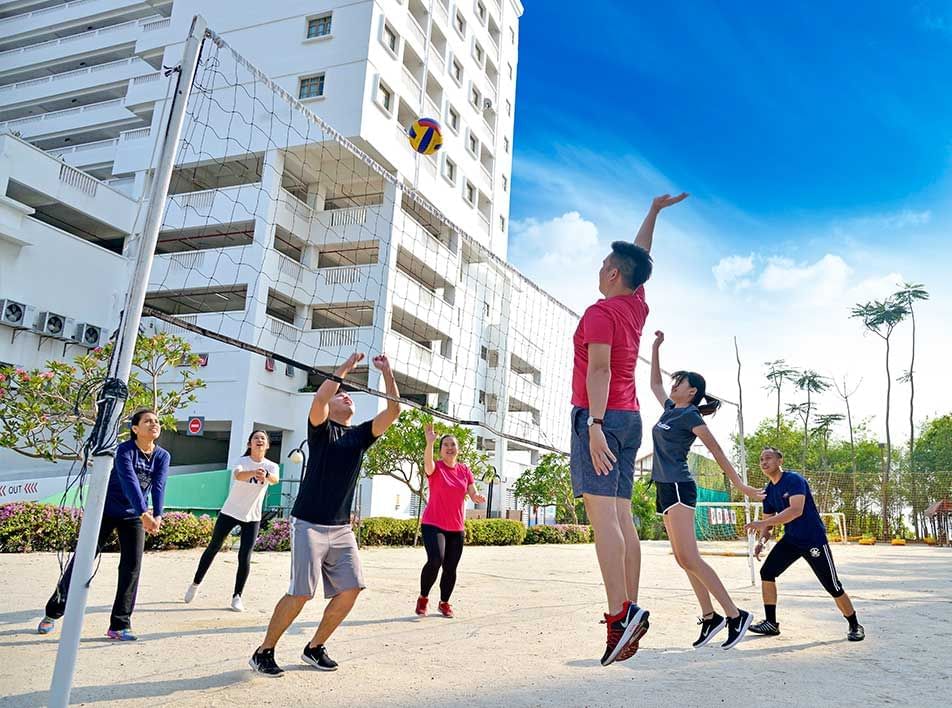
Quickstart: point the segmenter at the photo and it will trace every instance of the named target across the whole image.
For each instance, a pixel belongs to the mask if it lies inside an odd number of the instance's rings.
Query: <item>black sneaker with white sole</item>
[[[720,646],[724,649],[731,649],[743,638],[751,624],[753,617],[751,613],[739,608],[739,615],[735,618],[731,618],[727,620],[728,634],[728,639]]]
[[[780,635],[779,623],[772,622],[765,619],[750,626],[749,631],[755,634],[767,636],[776,636]]]
[[[855,628],[851,628],[847,636],[848,640],[852,642],[861,641],[865,640],[865,631],[862,625],[857,624]]]
[[[305,648],[302,654],[302,660],[306,663],[317,669],[324,671],[334,671],[338,669],[338,663],[331,659],[328,655],[324,644],[317,647],[311,647],[309,643]]]
[[[691,645],[695,648],[700,648],[708,644],[714,636],[726,626],[727,619],[715,612],[710,619],[700,618],[698,623],[701,627],[699,638]]]
[[[255,672],[271,677],[276,677],[284,675],[284,670],[276,664],[273,648],[264,650],[256,650],[248,663]]]

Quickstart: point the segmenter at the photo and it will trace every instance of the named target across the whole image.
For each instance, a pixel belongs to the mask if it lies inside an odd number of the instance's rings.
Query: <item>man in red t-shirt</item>
[[[603,666],[632,657],[648,625],[648,612],[637,606],[641,545],[630,513],[635,459],[641,441],[642,429],[634,375],[642,332],[648,312],[643,286],[652,273],[651,248],[655,223],[660,210],[686,199],[686,192],[676,196],[665,195],[655,198],[633,243],[615,241],[599,272],[599,290],[604,297],[585,311],[574,336],[574,363],[572,393],[571,473],[574,496],[582,498],[595,535],[596,552],[606,590],[609,610],[605,617],[608,637],[606,649],[601,661]]]

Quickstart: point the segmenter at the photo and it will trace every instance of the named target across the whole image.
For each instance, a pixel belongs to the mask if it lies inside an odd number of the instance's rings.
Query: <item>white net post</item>
[[[188,96],[194,77],[206,25],[203,18],[195,16],[185,45],[176,91],[165,138],[154,177],[152,194],[122,319],[119,336],[107,383],[117,389],[124,389],[129,377],[156,244],[162,219],[176,151],[185,117]],[[94,459],[93,470],[76,552],[61,636],[51,684],[49,706],[68,707],[88,596],[89,582],[92,575],[109,477],[113,466],[115,449],[99,443],[119,427],[123,414],[124,395],[118,395],[112,401],[121,405],[107,406],[106,394],[100,402],[100,417],[96,427],[103,431],[93,451]]]

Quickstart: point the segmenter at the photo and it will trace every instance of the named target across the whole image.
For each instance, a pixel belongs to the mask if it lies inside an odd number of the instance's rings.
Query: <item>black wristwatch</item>
[[[596,424],[602,426],[604,422],[602,418],[598,418],[589,416],[587,420],[587,424],[589,428]]]

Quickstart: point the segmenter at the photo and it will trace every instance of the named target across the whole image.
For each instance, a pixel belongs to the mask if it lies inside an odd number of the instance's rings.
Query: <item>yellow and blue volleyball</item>
[[[431,155],[438,151],[442,145],[442,133],[440,124],[435,119],[425,118],[418,118],[412,125],[408,127],[407,132],[410,143],[414,150],[425,155]]]

